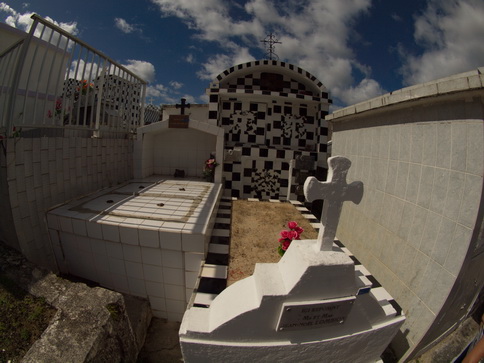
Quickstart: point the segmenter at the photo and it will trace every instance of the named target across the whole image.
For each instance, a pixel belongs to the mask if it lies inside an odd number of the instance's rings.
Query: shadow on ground
[[[160,362],[167,363],[175,362],[178,363],[183,361],[179,341],[178,330],[179,332],[180,322],[169,322],[164,319],[152,318],[145,341],[145,343],[138,356],[138,363],[156,363]]]

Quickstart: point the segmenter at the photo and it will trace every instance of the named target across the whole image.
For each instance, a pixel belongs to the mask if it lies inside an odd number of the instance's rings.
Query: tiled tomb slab
[[[199,179],[174,179],[170,177],[153,176],[148,178],[132,180],[122,185],[101,191],[63,205],[47,212],[47,221],[52,244],[60,271],[94,281],[107,288],[149,299],[154,316],[180,321],[200,270],[201,262],[205,259],[221,196],[221,185],[204,182]]]

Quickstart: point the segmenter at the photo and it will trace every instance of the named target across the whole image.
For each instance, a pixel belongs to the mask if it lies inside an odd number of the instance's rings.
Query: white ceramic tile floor
[[[153,220],[175,222],[185,222],[189,218],[195,217],[201,220],[207,220],[207,213],[211,212],[211,208],[204,208],[205,203],[214,201],[213,190],[214,184],[192,179],[172,180],[160,176],[131,181],[121,187],[113,189],[109,192],[104,194],[96,193],[90,198],[85,198],[80,201],[53,210],[51,214],[92,220],[94,218],[103,222],[108,221],[116,223],[140,224],[147,220]],[[73,227],[65,225],[64,230],[70,232]]]

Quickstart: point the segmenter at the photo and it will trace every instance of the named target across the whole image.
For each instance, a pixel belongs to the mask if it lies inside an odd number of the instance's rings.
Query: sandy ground
[[[253,202],[245,200],[234,200],[232,207],[231,236],[229,268],[227,286],[241,279],[252,275],[257,262],[266,263],[277,263],[281,258],[277,252],[278,242],[281,230],[286,229],[288,221],[296,221],[304,230],[300,239],[315,239],[318,233],[291,203]]]

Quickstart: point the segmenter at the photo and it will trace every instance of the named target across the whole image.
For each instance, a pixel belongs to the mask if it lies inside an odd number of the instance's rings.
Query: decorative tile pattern
[[[225,129],[225,145],[226,155],[233,155],[236,149],[237,157],[227,157],[223,166],[226,196],[246,198],[288,199],[300,198],[301,181],[300,174],[288,166],[298,154],[310,155],[316,163],[311,170],[306,170],[308,175],[316,175],[316,167],[325,168],[327,156],[327,124],[323,117],[328,113],[330,102],[326,88],[313,75],[289,63],[263,60],[245,63],[228,69],[218,76],[207,91],[209,98],[209,122],[213,122]]]

